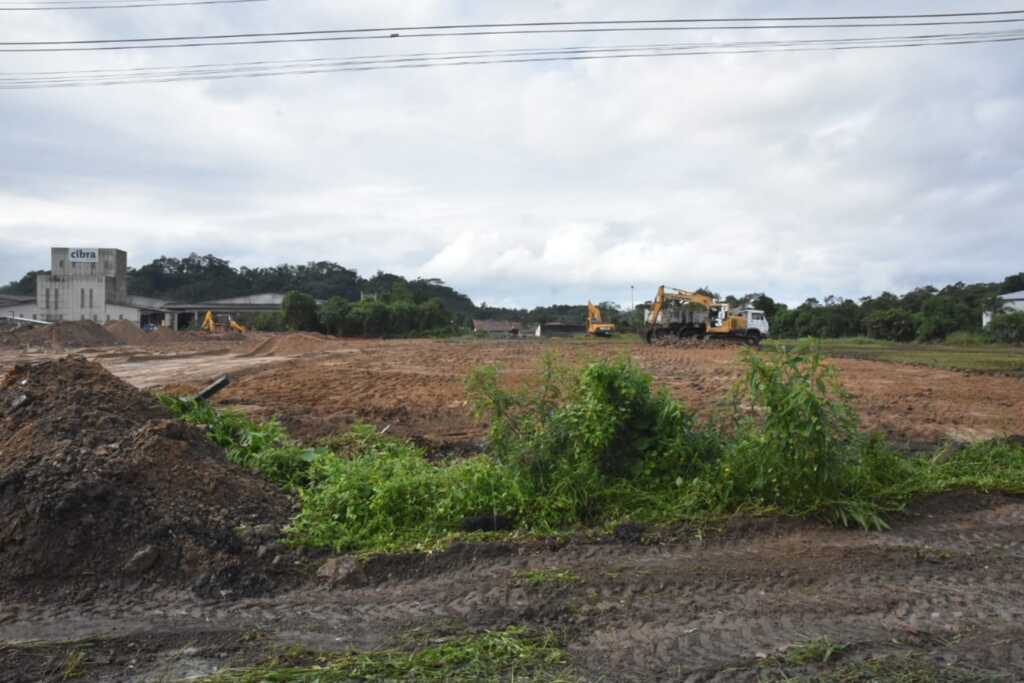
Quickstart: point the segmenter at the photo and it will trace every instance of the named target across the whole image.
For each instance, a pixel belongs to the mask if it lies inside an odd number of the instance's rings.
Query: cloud
[[[587,300],[649,298],[659,283],[735,293],[763,290],[792,303],[832,293],[853,296],[958,280],[997,280],[1020,269],[1024,138],[1017,131],[1024,109],[1024,72],[1006,44],[989,46],[504,65],[64,90],[6,91],[0,101],[0,281],[45,265],[50,244],[119,246],[136,266],[162,254],[214,253],[245,266],[330,259],[368,274],[383,269],[412,276],[438,277],[490,304],[524,305]],[[325,1],[127,11],[26,13],[0,29],[3,40],[76,38],[469,21],[628,16],[640,10],[610,1],[525,2],[493,7],[447,2],[406,3],[394,1],[354,6]],[[136,66],[485,47],[643,42],[635,36],[556,36],[401,42],[400,46],[354,43],[4,57],[10,70]],[[741,2],[713,7],[718,15],[761,14],[761,3]],[[777,14],[818,12],[814,3],[791,2],[772,7]],[[678,16],[676,3],[654,3],[644,15]],[[890,2],[859,4],[858,13],[892,9]]]

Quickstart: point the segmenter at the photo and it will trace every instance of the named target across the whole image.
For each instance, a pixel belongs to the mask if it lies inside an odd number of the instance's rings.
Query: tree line
[[[326,261],[253,268],[232,266],[228,261],[209,254],[203,256],[193,253],[183,259],[163,256],[142,267],[128,270],[128,289],[132,294],[167,300],[195,302],[273,292],[293,292],[308,296],[290,321],[286,312],[256,316],[247,322],[257,329],[318,329],[348,336],[397,336],[469,329],[473,318],[513,320],[531,324],[555,322],[584,324],[587,311],[585,302],[516,309],[479,305],[439,279],[419,278],[413,280],[380,271],[366,279],[352,269]],[[828,338],[864,335],[894,341],[940,341],[954,334],[980,334],[982,311],[993,310],[999,294],[1024,290],[1024,272],[995,283],[955,284],[938,289],[927,285],[901,295],[885,292],[856,300],[830,295],[821,300],[812,297],[791,308],[763,293],[721,297],[707,288],[701,290],[734,306],[748,305],[766,311],[774,337],[792,338],[810,336]],[[986,334],[999,341],[1024,341],[1024,314],[998,314]],[[605,320],[625,329],[637,329],[643,324],[643,308],[623,309],[611,302],[599,303]],[[37,271],[32,272],[0,289],[0,293],[33,296]]]
[[[976,335],[982,333],[982,312],[997,310],[998,295],[1024,290],[1024,273],[1018,273],[998,283],[967,284],[960,282],[938,289],[931,286],[919,287],[901,296],[887,292],[854,300],[832,295],[823,299],[809,298],[798,306],[791,308],[762,293],[749,294],[744,297],[725,297],[728,302],[736,306],[748,304],[765,311],[770,323],[772,336],[784,338],[810,337],[829,338],[860,336],[903,342],[925,342],[942,341],[955,334]],[[986,333],[991,340],[1016,343],[1024,341],[1024,313],[1004,313],[996,315]]]

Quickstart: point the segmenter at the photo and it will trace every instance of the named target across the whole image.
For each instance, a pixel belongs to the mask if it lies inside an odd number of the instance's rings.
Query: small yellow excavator
[[[211,333],[216,332],[232,331],[240,333],[245,333],[248,331],[246,327],[232,319],[230,315],[227,316],[227,321],[226,326],[224,323],[218,322],[212,311],[208,310],[205,315],[201,325],[201,329]]]
[[[588,300],[587,334],[594,336],[611,336],[615,331],[615,325],[612,323],[604,323],[600,309]]]
[[[656,297],[651,306],[646,322],[645,340],[649,343],[658,338],[672,335],[681,339],[695,338],[721,339],[758,345],[762,339],[769,335],[769,324],[763,311],[748,309],[733,313],[728,303],[718,301],[703,293],[671,288],[667,288],[663,285],[659,289]]]

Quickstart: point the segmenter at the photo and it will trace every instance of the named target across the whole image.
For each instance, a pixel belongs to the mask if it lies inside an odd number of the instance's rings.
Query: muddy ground
[[[1024,677],[1024,498],[961,493],[920,503],[887,532],[844,531],[809,522],[737,520],[723,529],[664,529],[613,537],[462,545],[440,553],[371,560],[305,558],[323,574],[258,598],[202,596],[184,586],[142,584],[76,598],[16,600],[9,594],[0,596],[0,681],[94,680],[99,681],[175,681],[262,659],[280,648],[296,645],[334,653],[404,646],[412,636],[424,638],[520,625],[558,633],[581,680],[780,680],[793,675],[815,676],[831,667],[788,663],[780,651],[824,637],[844,646],[837,665],[890,656],[923,663],[940,680],[956,672],[983,680],[1018,680]],[[216,401],[263,416],[279,416],[298,437],[311,441],[362,419],[444,450],[464,451],[478,446],[484,432],[470,417],[462,387],[464,376],[475,365],[497,362],[515,380],[527,380],[546,350],[574,363],[601,356],[628,355],[654,374],[656,381],[703,415],[711,415],[741,371],[737,349],[670,349],[595,340],[433,341],[334,340],[313,335],[252,335],[221,339],[175,337],[156,343],[77,350],[137,387],[186,392],[227,370],[234,380]],[[840,358],[835,363],[867,427],[882,430],[903,443],[921,445],[1024,433],[1024,382],[1020,380]],[[18,362],[58,356],[54,349],[0,349],[0,371]],[[530,583],[522,572],[537,569],[565,570],[574,580]]]
[[[635,542],[578,540],[458,546],[440,554],[399,556],[358,565],[345,561],[311,585],[272,597],[221,602],[201,600],[187,592],[131,592],[77,604],[0,605],[0,680],[59,680],[71,662],[91,681],[172,681],[259,659],[293,644],[333,653],[403,645],[412,633],[421,638],[523,625],[561,633],[575,674],[584,681],[757,681],[823,673],[827,668],[879,657],[910,658],[938,672],[968,673],[980,680],[1019,680],[1024,674],[1024,499],[958,494],[926,502],[884,534],[837,530],[810,523],[753,520],[698,538],[690,529],[665,532]],[[828,666],[787,664],[779,655],[787,649],[822,638],[847,648]],[[524,570],[567,569],[576,580],[534,584],[523,579]]]

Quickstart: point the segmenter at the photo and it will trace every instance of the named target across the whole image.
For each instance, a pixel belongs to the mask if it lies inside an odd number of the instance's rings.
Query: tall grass
[[[467,379],[467,393],[476,415],[490,425],[486,451],[468,459],[432,462],[411,442],[385,436],[365,424],[311,449],[294,444],[275,421],[259,423],[237,413],[214,411],[206,403],[165,399],[184,419],[209,425],[210,437],[225,447],[229,458],[296,492],[302,505],[289,530],[292,542],[342,551],[403,548],[433,544],[465,528],[468,519],[490,519],[527,532],[548,533],[557,530],[608,525],[625,520],[652,523],[707,519],[740,512],[818,517],[837,524],[883,529],[887,513],[901,508],[915,496],[959,488],[1024,492],[1024,448],[1004,441],[978,444],[955,453],[941,450],[932,458],[906,459],[879,437],[863,434],[836,374],[812,348],[803,346],[745,355],[746,373],[734,390],[731,415],[701,422],[679,402],[652,387],[651,377],[627,360],[600,361],[573,372],[546,358],[537,384],[526,388],[508,388],[496,367],[478,367]]]

